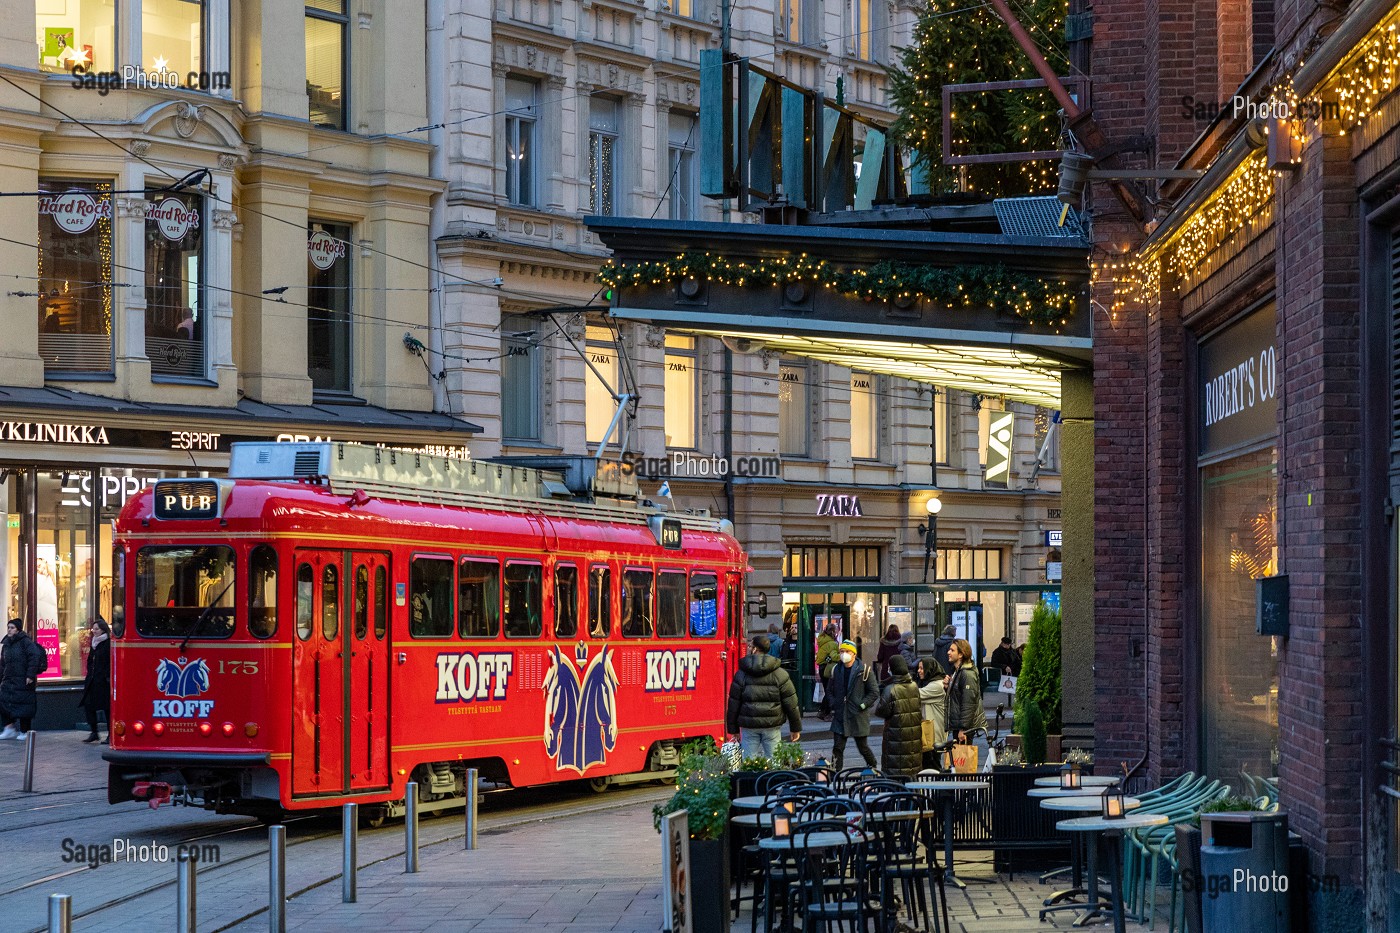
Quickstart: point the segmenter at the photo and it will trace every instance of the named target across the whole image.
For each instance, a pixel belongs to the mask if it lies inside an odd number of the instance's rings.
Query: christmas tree
[[[1056,163],[1046,160],[957,166],[943,164],[942,93],[943,85],[1034,79],[1038,77],[1030,61],[996,12],[987,4],[971,8],[965,0],[928,0],[915,26],[912,45],[899,51],[900,64],[890,68],[890,103],[899,114],[892,131],[897,142],[913,154],[927,174],[930,192],[936,195],[964,191],[991,197],[1049,193],[1056,187]],[[952,153],[958,155],[1020,152],[1060,149],[1061,128],[1057,102],[1046,88],[953,94]],[[1049,63],[1061,76],[1069,72],[1064,33],[1067,0],[1012,0],[1012,8]]]

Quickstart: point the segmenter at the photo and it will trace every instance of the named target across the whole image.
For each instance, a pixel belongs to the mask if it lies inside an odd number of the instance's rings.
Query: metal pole
[[[64,894],[52,894],[49,898],[49,924],[48,929],[50,933],[71,933],[71,896]]]
[[[343,854],[342,877],[342,903],[355,903],[357,899],[356,875],[357,869],[357,857],[358,807],[356,803],[351,802],[343,804]]]
[[[35,751],[37,736],[36,731],[31,728],[26,734],[26,751],[23,784],[23,792],[28,793],[32,792]]]
[[[405,869],[407,873],[418,873],[418,815],[417,782],[410,781],[406,784],[405,803],[405,828],[406,838]]]
[[[178,856],[177,867],[177,933],[197,933],[196,865],[189,851],[181,851]]]
[[[285,865],[286,843],[286,827],[280,824],[269,826],[269,933],[286,933],[286,880]]]
[[[473,768],[466,771],[465,839],[465,849],[469,851],[477,848],[477,806],[478,770]]]

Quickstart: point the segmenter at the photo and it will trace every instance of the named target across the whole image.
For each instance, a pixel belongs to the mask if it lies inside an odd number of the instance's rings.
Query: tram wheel
[[[256,817],[261,824],[266,827],[283,824],[285,819],[285,814],[281,809],[267,811],[262,811],[256,814]]]
[[[610,786],[610,782],[605,778],[590,778],[588,783],[591,790],[600,794],[606,792]]]
[[[370,807],[361,812],[361,823],[366,827],[373,829],[377,829],[383,825],[387,816],[387,808],[383,807]]]

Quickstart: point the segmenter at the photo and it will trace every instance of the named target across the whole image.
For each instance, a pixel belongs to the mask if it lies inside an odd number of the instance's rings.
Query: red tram
[[[578,498],[582,486],[606,490],[608,476],[586,476],[587,459],[567,473],[335,443],[235,445],[230,478],[163,480],[129,501],[117,523],[113,682],[109,801],[176,799],[220,811],[268,816],[356,801],[375,819],[400,813],[407,780],[417,780],[422,811],[461,805],[466,768],[517,787],[585,777],[599,790],[614,782],[670,776],[683,740],[723,734],[724,691],[741,654],[744,554],[725,521],[644,508],[612,478],[613,497]]]

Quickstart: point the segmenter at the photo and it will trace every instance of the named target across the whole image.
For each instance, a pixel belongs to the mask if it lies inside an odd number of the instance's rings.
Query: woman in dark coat
[[[106,621],[99,616],[90,627],[90,649],[87,661],[87,672],[82,695],[78,704],[85,711],[90,731],[90,735],[83,742],[90,743],[101,741],[98,731],[98,711],[109,714],[111,688],[110,683],[110,629]]]
[[[41,647],[35,644],[23,630],[23,620],[16,618],[7,622],[7,633],[0,645],[0,722],[3,726],[0,739],[23,739],[30,728],[32,718],[37,714],[37,679],[44,667]]]
[[[885,774],[912,777],[922,769],[922,721],[920,693],[911,676],[908,664],[902,656],[896,654],[889,660],[890,682],[883,691],[875,712],[886,720],[881,751],[881,771]]]
[[[888,663],[891,658],[901,654],[902,636],[899,628],[891,623],[879,645],[876,661],[876,672],[882,684],[889,681],[889,672]]]

